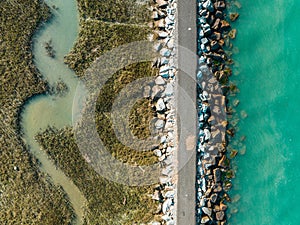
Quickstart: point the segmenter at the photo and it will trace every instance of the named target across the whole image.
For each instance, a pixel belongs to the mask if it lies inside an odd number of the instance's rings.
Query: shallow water
[[[22,126],[24,130],[24,136],[26,143],[30,146],[30,150],[38,159],[41,163],[41,169],[48,174],[56,184],[61,185],[66,192],[71,202],[77,216],[76,224],[81,224],[83,215],[83,206],[85,199],[73,182],[66,177],[62,171],[56,168],[52,162],[48,159],[46,154],[40,150],[40,148],[36,141],[34,141],[34,137],[39,131],[43,131],[49,125],[59,128],[72,124],[72,104],[77,81],[74,72],[69,69],[63,62],[63,57],[69,52],[77,37],[79,27],[78,8],[77,10],[76,0],[45,0],[50,7],[55,4],[59,9],[54,12],[54,16],[52,20],[44,25],[36,34],[33,39],[33,48],[34,62],[44,79],[48,81],[51,86],[60,79],[67,84],[69,91],[64,97],[45,95],[36,96],[29,100],[25,106],[22,116]],[[51,38],[54,48],[56,57],[53,59],[48,56],[44,47],[44,43],[50,40]]]
[[[249,225],[274,225],[300,225],[299,203],[300,199],[300,166],[298,162],[300,155],[300,116],[300,91],[299,87],[300,79],[300,47],[296,44],[300,38],[300,0],[277,0],[273,1],[261,0],[248,1],[240,0],[242,7],[239,11],[240,17],[234,26],[238,29],[238,36],[233,45],[239,49],[239,53],[233,56],[238,65],[234,72],[239,74],[232,78],[236,81],[240,90],[238,97],[241,102],[237,109],[239,114],[243,110],[247,111],[248,117],[240,122],[238,136],[246,135],[245,143],[247,150],[245,156],[238,156],[234,162],[237,166],[238,170],[231,196],[241,195],[241,199],[236,203],[232,204],[230,210],[237,208],[239,212],[229,219],[230,224]]]

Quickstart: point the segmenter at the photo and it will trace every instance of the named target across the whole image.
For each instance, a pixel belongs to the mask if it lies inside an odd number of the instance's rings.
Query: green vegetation
[[[37,26],[49,17],[49,9],[38,0],[13,0],[15,1],[1,0],[0,5],[0,101],[1,106],[0,113],[0,224],[11,224],[15,225],[22,224],[70,224],[73,216],[72,209],[64,192],[60,187],[54,186],[44,174],[40,172],[38,162],[31,156],[22,139],[20,139],[21,133],[19,127],[19,113],[21,107],[27,99],[36,94],[45,92],[47,86],[41,79],[32,62],[32,55],[30,49],[32,36]]]
[[[129,23],[144,23],[148,21],[148,16],[150,15],[150,11],[146,9],[149,5],[149,1],[145,1],[146,4],[139,4],[132,0],[116,0],[114,1],[110,0],[104,1],[106,0],[78,0],[80,15],[82,19],[91,18],[108,22]]]
[[[72,179],[77,187],[83,192],[88,202],[88,208],[86,216],[86,224],[121,225],[132,225],[132,224],[150,221],[153,217],[154,210],[157,207],[155,202],[149,196],[152,192],[152,188],[146,187],[130,187],[112,182],[102,177],[88,165],[81,154],[76,144],[71,128],[66,128],[61,130],[57,130],[54,128],[49,128],[44,132],[38,135],[37,134],[37,139],[41,144],[45,150],[60,168],[62,168],[66,175]]]
[[[129,187],[109,181],[97,174],[85,160],[79,150],[74,139],[72,128],[68,127],[60,130],[51,127],[36,136],[37,140],[55,163],[59,167],[71,178],[87,199],[87,207],[85,217],[85,224],[118,225],[127,225],[146,223],[152,220],[159,204],[150,198],[155,186],[139,187]],[[69,55],[65,57],[65,61],[76,73],[79,77],[84,79],[86,69],[102,54],[118,46],[135,41],[145,40],[151,29],[147,25],[149,19],[147,5],[137,4],[130,0],[114,1],[96,1],[78,0],[80,15],[80,30],[78,40]],[[110,114],[114,100],[126,85],[139,78],[153,76],[158,72],[152,68],[150,61],[129,65],[112,75],[102,88],[97,100],[96,119],[97,130],[101,139],[110,153],[118,159],[128,164],[147,165],[157,162],[157,157],[150,151],[143,152],[137,151],[123,145],[117,138],[112,127],[112,120]],[[153,116],[150,99],[145,99],[137,102],[131,111],[130,120],[130,127],[133,133],[140,138],[145,138],[150,135],[149,124]]]

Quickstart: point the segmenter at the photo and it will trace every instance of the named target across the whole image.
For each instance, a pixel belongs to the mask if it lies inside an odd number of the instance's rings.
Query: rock
[[[218,18],[222,19],[224,16],[222,12],[220,11],[216,11],[215,16],[217,18]]]
[[[202,210],[206,215],[211,216],[212,212],[212,209],[211,209],[207,207],[202,207]]]
[[[212,203],[216,203],[216,201],[218,197],[219,196],[215,193],[211,195],[210,200]]]
[[[221,24],[221,20],[218,18],[217,18],[212,26],[213,29],[217,31],[217,29],[218,31]]]
[[[171,83],[167,83],[165,90],[165,92],[164,92],[166,96],[172,96],[174,94],[173,85]]]
[[[158,157],[161,157],[162,156],[162,152],[158,149],[156,149],[152,152]]]
[[[162,177],[159,178],[161,184],[165,184],[171,181],[171,178],[166,176]]]
[[[228,31],[230,28],[230,24],[225,20],[221,20],[221,24],[220,29],[222,31]]]
[[[158,76],[155,80],[155,84],[160,85],[164,85],[166,83],[164,79],[160,76]]]
[[[212,12],[214,11],[214,7],[211,1],[212,0],[208,0],[202,4],[203,7],[209,11]]]
[[[213,40],[210,45],[211,45],[211,50],[214,51],[218,50],[220,47],[219,43],[217,41]]]
[[[174,150],[175,149],[171,147],[167,147],[166,152],[167,154],[171,154]]]
[[[158,36],[161,38],[166,38],[168,35],[168,33],[164,31],[158,31]]]
[[[232,29],[228,34],[228,35],[231,39],[235,39],[237,31],[236,29]]]
[[[170,39],[167,44],[168,48],[172,49],[173,47],[174,49],[174,39]]]
[[[239,16],[239,14],[237,13],[230,13],[230,19],[231,21],[235,21]]]
[[[174,198],[175,194],[175,192],[173,191],[167,191],[165,194],[165,198]]]
[[[215,183],[217,183],[221,181],[221,170],[218,168],[217,168],[213,170],[214,180]]]
[[[165,135],[161,137],[160,143],[165,143],[167,139]]]
[[[165,57],[170,57],[171,53],[171,50],[167,49],[168,48],[163,48],[162,50],[161,48],[160,54]]]
[[[158,20],[154,22],[154,26],[160,28],[164,28],[165,27],[165,23],[164,19],[159,19],[161,20]]]
[[[171,220],[166,222],[166,225],[175,225],[175,221],[171,219]]]
[[[157,159],[159,160],[157,161],[161,162],[165,160],[167,158],[165,157],[167,156],[163,155]]]
[[[150,97],[151,87],[149,86],[145,86],[144,88],[143,97],[147,98]]]
[[[155,128],[158,129],[162,129],[164,127],[165,123],[163,120],[157,120],[155,123]]]
[[[163,8],[167,6],[168,4],[168,2],[164,0],[156,0],[156,2],[158,5],[158,7]]]
[[[152,17],[154,20],[159,19],[159,15],[157,11],[153,11]]]
[[[171,68],[167,65],[163,65],[165,66],[161,66],[159,72],[160,73],[164,73],[169,71],[170,69]]]
[[[216,213],[216,219],[219,221],[223,220],[225,215],[226,214],[222,211],[220,211]]]
[[[169,199],[169,198],[165,201],[164,202],[162,206],[162,210],[163,214],[166,214],[167,210],[168,211],[172,204],[172,199]]]
[[[152,98],[156,97],[162,93],[163,89],[163,87],[156,85],[152,87],[152,92],[151,96]]]
[[[202,224],[204,224],[209,222],[210,221],[209,217],[205,216],[203,218],[202,216],[201,223]]]
[[[161,223],[159,222],[155,222],[157,221],[153,222],[152,221],[151,225],[161,225]]]
[[[227,207],[228,206],[223,203],[220,203],[220,206],[219,207],[221,211],[226,211]]]
[[[214,6],[216,10],[218,10],[223,11],[226,7],[226,5],[224,1],[218,1],[214,3]]]
[[[156,106],[156,110],[158,111],[162,111],[166,109],[165,103],[164,103],[163,99],[159,98],[161,99],[158,99],[158,100],[155,106]]]

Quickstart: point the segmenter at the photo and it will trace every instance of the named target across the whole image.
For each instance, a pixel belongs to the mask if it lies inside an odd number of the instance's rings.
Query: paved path
[[[179,171],[178,176],[177,214],[177,225],[195,225],[195,187],[196,165],[196,148],[195,144],[197,116],[196,109],[196,81],[195,83],[197,61],[196,54],[196,43],[197,39],[196,30],[196,0],[178,0],[177,16],[178,46],[178,63],[179,67],[177,96],[178,122],[178,132],[179,138],[177,158],[178,158],[178,167]]]

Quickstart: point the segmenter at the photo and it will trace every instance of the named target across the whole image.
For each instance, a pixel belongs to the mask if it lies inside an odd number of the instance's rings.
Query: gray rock
[[[152,92],[151,97],[153,98],[159,95],[163,92],[163,87],[156,85],[152,87]]]
[[[168,48],[170,49],[174,48],[174,39],[170,39],[167,44]]]
[[[158,34],[159,37],[162,38],[166,38],[168,35],[168,33],[164,31],[159,31]]]
[[[162,50],[161,48],[160,54],[165,57],[170,57],[171,53],[171,50],[167,49],[168,48],[163,48]]]
[[[165,123],[163,120],[157,120],[155,123],[155,128],[158,129],[162,129],[164,127]]]
[[[164,79],[160,76],[158,76],[155,80],[155,84],[160,85],[164,85],[166,83]]]
[[[171,83],[167,83],[165,90],[165,92],[164,92],[166,96],[172,96],[174,94],[173,85]]]
[[[160,42],[158,42],[154,44],[154,48],[158,53],[162,48],[162,43]]]
[[[221,170],[218,168],[217,168],[213,170],[214,180],[215,184],[216,183],[221,181]]]
[[[147,98],[150,97],[151,87],[149,86],[145,86],[144,88],[143,97]]]

